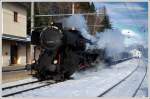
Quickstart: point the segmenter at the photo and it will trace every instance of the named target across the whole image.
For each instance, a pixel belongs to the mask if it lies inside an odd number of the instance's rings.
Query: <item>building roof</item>
[[[31,41],[30,37],[20,37],[12,35],[7,34],[3,34],[2,37],[2,39],[8,40],[19,41],[26,42],[30,42]]]
[[[30,3],[26,2],[4,2],[1,4],[11,4],[22,7],[22,9],[23,7],[26,11],[27,9],[30,5]]]

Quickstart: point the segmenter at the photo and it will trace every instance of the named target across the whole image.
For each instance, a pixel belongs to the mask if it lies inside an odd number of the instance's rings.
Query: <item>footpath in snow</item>
[[[13,97],[22,96],[36,96],[47,97],[51,96],[52,97],[59,96],[68,97],[77,96],[96,97],[98,96],[106,90],[117,83],[128,75],[135,70],[138,66],[144,67],[142,63],[142,60],[136,59],[132,59],[112,66],[110,67],[103,67],[101,70],[101,65],[97,66],[98,67],[94,69],[90,69],[82,72],[78,72],[73,75],[74,79],[59,83],[48,86],[38,89],[20,94],[19,94]],[[120,94],[113,92],[114,93],[109,95],[111,96],[115,96],[118,95],[122,96],[126,96],[126,94],[124,94],[124,91],[120,92],[122,94]],[[131,83],[123,87],[133,87],[132,82],[128,82]],[[141,80],[141,76],[139,79],[137,75],[137,79],[140,80]],[[140,76],[139,72],[136,73]]]

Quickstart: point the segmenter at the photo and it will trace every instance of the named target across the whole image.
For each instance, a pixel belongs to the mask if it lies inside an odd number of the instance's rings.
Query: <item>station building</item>
[[[25,64],[30,63],[30,40],[27,34],[27,10],[25,6],[20,3],[7,3],[3,2],[2,4],[2,8],[3,14],[2,12],[3,18],[2,16],[3,20],[2,35],[2,66],[22,65],[27,65]]]

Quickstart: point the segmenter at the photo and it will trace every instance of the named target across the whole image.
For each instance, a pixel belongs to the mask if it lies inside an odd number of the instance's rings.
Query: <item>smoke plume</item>
[[[109,29],[99,33],[97,32],[95,36],[91,35],[91,33],[89,33],[89,28],[88,30],[87,22],[84,17],[85,16],[79,15],[73,15],[75,16],[71,16],[67,18],[62,19],[61,21],[64,28],[74,28],[80,31],[84,38],[85,37],[87,39],[92,40],[90,41],[94,43],[94,45],[87,44],[87,49],[105,49],[106,51],[106,53],[108,57],[112,57],[119,53],[122,53],[120,52],[124,51],[124,36],[120,33],[122,32],[116,29]]]

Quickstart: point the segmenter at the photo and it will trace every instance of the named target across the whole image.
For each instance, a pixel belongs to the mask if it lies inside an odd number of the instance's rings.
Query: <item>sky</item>
[[[131,45],[137,43],[137,44],[141,44],[145,46],[147,46],[148,38],[148,6],[147,2],[106,2],[108,3],[102,2],[95,2],[94,4],[97,10],[105,6],[107,11],[108,16],[109,15],[111,23],[112,23],[112,27],[115,28],[119,29],[125,37],[125,44],[127,45]]]

